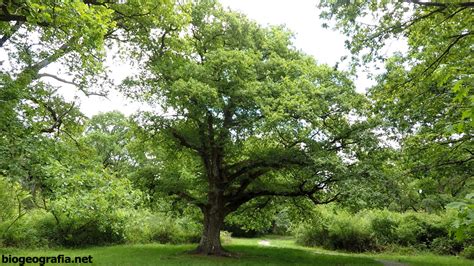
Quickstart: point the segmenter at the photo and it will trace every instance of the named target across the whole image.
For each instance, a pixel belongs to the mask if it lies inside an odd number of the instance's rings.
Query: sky
[[[344,43],[345,37],[339,33],[330,29],[325,29],[321,27],[322,22],[319,18],[319,12],[316,6],[317,1],[313,0],[299,0],[295,1],[283,0],[219,0],[223,6],[242,13],[253,19],[263,26],[274,25],[284,25],[295,34],[294,44],[296,48],[301,50],[306,53],[315,57],[318,63],[324,63],[333,66],[340,60],[341,56],[349,54],[344,47]],[[98,113],[116,110],[120,111],[125,114],[129,115],[139,110],[146,110],[151,108],[149,106],[126,99],[116,91],[110,91],[107,98],[96,96],[87,97],[79,93],[74,93],[74,88],[63,86],[62,92],[68,100],[79,100],[82,112],[89,117]],[[122,79],[134,71],[132,67],[124,63],[118,64],[109,58],[107,61],[111,72],[110,76],[114,79],[115,84],[119,84]],[[362,92],[373,83],[366,78],[364,74],[355,80],[357,91]]]

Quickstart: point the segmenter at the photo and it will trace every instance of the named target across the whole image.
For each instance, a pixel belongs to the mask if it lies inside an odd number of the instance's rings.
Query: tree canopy
[[[442,209],[451,201],[463,198],[473,191],[473,164],[474,160],[473,131],[474,120],[473,71],[473,4],[467,1],[356,1],[350,4],[345,1],[322,1],[319,6],[323,9],[322,18],[335,21],[335,26],[351,39],[345,43],[352,53],[355,65],[366,64],[372,62],[382,62],[385,66],[384,73],[375,78],[378,84],[368,90],[368,95],[373,103],[373,109],[382,120],[385,134],[390,135],[401,145],[397,165],[401,166],[401,172],[410,179],[412,209]],[[407,50],[401,49],[393,55],[385,53],[387,46],[395,43],[402,44],[406,43]]]
[[[0,205],[0,243],[16,243],[16,234],[31,226],[50,245],[76,246],[89,244],[120,243],[133,239],[145,242],[155,240],[173,242],[166,231],[177,230],[180,239],[200,239],[195,253],[213,255],[228,255],[221,245],[220,232],[226,227],[238,225],[244,229],[267,228],[281,222],[290,227],[288,219],[301,220],[304,215],[315,216],[314,205],[335,202],[344,210],[343,224],[349,221],[350,213],[365,208],[388,208],[399,211],[440,212],[447,208],[457,209],[456,229],[460,239],[471,239],[474,147],[473,143],[472,4],[468,2],[447,3],[434,1],[321,1],[322,15],[350,38],[345,44],[352,54],[352,70],[372,63],[385,65],[383,73],[373,77],[377,83],[364,94],[356,92],[350,72],[319,63],[293,45],[293,34],[282,26],[262,26],[239,13],[224,9],[216,0],[191,1],[115,0],[22,1],[4,0],[0,2],[0,94]],[[90,96],[105,96],[113,83],[108,74],[106,59],[108,55],[119,56],[129,61],[137,73],[126,78],[117,88],[129,98],[147,104],[152,111],[142,111],[128,117],[117,111],[85,117],[75,100],[66,100],[59,91],[66,88]],[[408,47],[391,54],[384,53],[390,42],[397,39]],[[374,216],[374,222],[389,223],[386,210]],[[180,235],[183,228],[193,232],[185,236]],[[410,230],[405,235],[416,242]]]
[[[152,36],[142,44],[150,51],[141,76],[135,80],[128,80],[123,87],[127,94],[159,105],[166,113],[145,113],[139,117],[144,131],[163,146],[162,154],[154,155],[164,161],[157,181],[171,192],[200,207],[204,215],[204,231],[198,251],[208,254],[222,254],[219,234],[224,218],[252,199],[275,196],[288,197],[307,197],[317,204],[333,201],[340,192],[334,184],[355,174],[360,157],[369,151],[359,144],[371,142],[368,123],[362,118],[366,102],[363,96],[356,93],[353,85],[345,74],[323,65],[319,65],[311,58],[292,47],[290,32],[278,27],[263,28],[239,14],[225,11],[211,0],[193,5],[188,21],[170,31],[161,31],[159,42]]]

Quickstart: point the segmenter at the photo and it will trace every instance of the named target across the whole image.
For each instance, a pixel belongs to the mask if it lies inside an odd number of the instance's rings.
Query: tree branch
[[[460,41],[463,38],[472,34],[472,32],[466,32],[468,33],[461,34],[454,36],[450,37],[456,39],[452,42],[451,43],[440,56],[436,58],[436,60],[431,63],[420,75],[421,75],[425,74],[428,70],[437,65],[439,65],[439,64],[443,58],[447,55],[454,45]]]
[[[181,200],[185,200],[187,202],[191,204],[193,204],[202,209],[203,208],[205,207],[205,204],[204,204],[198,200],[198,199],[183,191],[179,191],[175,192],[171,192],[168,194],[178,196]]]
[[[249,173],[260,168],[264,168],[279,169],[293,165],[307,165],[304,161],[295,159],[294,156],[290,157],[284,156],[279,158],[272,157],[258,160],[247,160],[241,161],[232,165],[228,166],[224,169],[227,173],[235,169],[237,169],[229,175],[229,181],[232,181],[239,177]]]
[[[469,2],[446,3],[433,1],[427,2],[419,0],[404,0],[404,2],[420,5],[425,6],[429,6],[446,7],[450,5],[456,6],[469,7],[474,7],[474,2],[469,1]]]
[[[1,39],[0,37],[0,47],[4,47],[3,46],[5,43],[7,41],[16,33],[24,22],[20,21],[18,21],[11,27],[10,32],[9,32],[3,35]]]
[[[186,137],[181,134],[180,134],[178,130],[170,126],[166,128],[169,130],[170,130],[171,135],[183,146],[193,150],[201,154],[203,152],[202,148],[190,142]]]
[[[42,73],[37,75],[38,78],[47,77],[49,77],[61,82],[72,85],[79,87],[80,85],[74,82],[63,79],[55,75],[46,73]]]
[[[338,199],[340,193],[338,193],[334,196],[326,200],[317,199],[314,195],[317,191],[322,190],[326,187],[328,182],[333,182],[330,177],[326,181],[322,181],[310,188],[305,189],[304,187],[308,181],[303,181],[300,185],[292,190],[280,191],[267,190],[251,191],[246,193],[242,193],[229,199],[226,207],[229,212],[235,211],[238,208],[243,204],[255,198],[265,196],[290,197],[307,197],[316,204],[324,204],[329,203]]]

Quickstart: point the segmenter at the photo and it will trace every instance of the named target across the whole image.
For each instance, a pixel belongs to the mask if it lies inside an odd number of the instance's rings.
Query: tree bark
[[[221,244],[220,237],[220,231],[222,228],[224,220],[226,214],[224,208],[224,198],[222,192],[214,190],[213,192],[209,192],[208,196],[209,200],[208,205],[203,208],[204,220],[204,226],[200,242],[198,248],[192,253],[207,255],[223,256],[227,256],[231,253],[226,252],[223,248]]]

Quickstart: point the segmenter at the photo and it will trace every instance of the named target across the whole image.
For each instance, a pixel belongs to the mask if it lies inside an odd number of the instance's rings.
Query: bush
[[[176,244],[193,242],[196,238],[191,234],[187,233],[179,224],[169,218],[161,219],[155,216],[156,220],[154,221],[150,221],[150,237],[152,242],[158,242],[163,244],[167,243]]]
[[[116,227],[102,225],[98,221],[92,220],[86,223],[77,222],[73,220],[62,220],[59,225],[52,214],[40,209],[29,210],[28,213],[11,226],[9,230],[5,231],[6,227],[0,228],[3,235],[3,245],[7,246],[25,248],[56,246],[76,247],[92,245],[101,245],[113,243],[123,243],[125,239],[123,235],[124,226]]]
[[[376,250],[377,246],[374,238],[373,238],[369,229],[369,224],[367,220],[362,217],[352,216],[349,213],[343,212],[338,215],[334,215],[328,227],[329,235],[327,244],[326,242],[326,247],[333,249],[338,249],[356,252],[362,252],[372,250]]]
[[[315,222],[309,224],[305,224],[299,227],[296,231],[297,243],[309,246],[321,246],[330,249],[337,249],[355,252],[360,252],[374,250],[378,250],[374,237],[372,237],[367,220],[359,216],[352,216],[346,212],[341,212],[338,214],[323,213],[321,217]]]
[[[422,222],[418,220],[415,216],[410,215],[403,217],[396,229],[396,236],[398,244],[405,246],[419,244],[418,242],[419,236],[425,234],[424,229]]]
[[[96,245],[100,245],[124,243],[125,239],[123,234],[124,228],[115,226],[105,226],[101,225],[99,221],[93,221],[77,226],[75,224],[71,224],[67,226],[63,226],[57,229],[56,237],[56,241],[59,245],[69,247],[79,247]]]
[[[76,247],[92,245],[101,245],[117,243],[149,243],[153,242],[179,244],[182,243],[198,243],[200,239],[201,225],[187,217],[175,219],[157,214],[151,214],[147,211],[143,210],[131,210],[124,214],[120,215],[109,226],[94,220],[85,223],[74,219],[68,220],[61,220],[60,224],[57,223],[53,215],[43,210],[36,209],[30,211],[6,231],[7,225],[0,225],[0,232],[3,236],[0,242],[3,246],[8,246],[22,248],[27,248],[59,246]],[[121,216],[130,218],[122,220]]]
[[[136,214],[132,223],[127,228],[125,234],[128,243],[148,243],[152,242],[177,244],[186,243],[198,243],[200,239],[201,225],[187,217],[176,219],[162,216],[159,214],[151,214],[145,211]]]
[[[464,249],[461,253],[460,255],[468,259],[469,259],[473,260],[474,258],[474,246],[470,245],[472,246],[469,246],[465,248]]]
[[[292,220],[290,215],[286,209],[283,210],[278,212],[275,216],[272,225],[271,233],[273,234],[280,235],[288,235],[292,232],[290,232],[290,228],[292,227]]]
[[[397,228],[396,232],[398,240],[398,244],[405,245],[403,246],[412,245],[422,247],[429,247],[434,239],[442,237],[448,237],[448,230],[446,226],[442,221],[442,217],[431,214],[421,213],[408,213],[403,215]]]
[[[296,228],[295,233],[296,239],[296,243],[301,245],[308,246],[325,246],[329,235],[329,231],[325,225],[320,221],[315,223],[307,224],[303,224]]]
[[[370,222],[370,230],[375,238],[378,245],[380,246],[384,246],[391,243],[396,243],[397,236],[396,233],[397,227],[399,223],[399,217],[393,213],[385,210],[383,211],[378,211],[369,213],[369,217],[368,218]]]
[[[53,221],[53,217],[49,214],[42,210],[32,210],[7,229],[9,225],[5,224],[0,228],[0,232],[2,235],[2,245],[6,246],[22,248],[43,247],[49,246],[50,242],[49,243],[52,231],[49,225]]]
[[[448,229],[452,219],[449,214],[439,215],[420,213],[398,213],[385,210],[369,211],[365,211],[353,214],[341,210],[337,214],[323,209],[320,214],[313,222],[302,224],[293,231],[299,244],[309,246],[319,246],[331,249],[339,249],[356,252],[385,249],[388,250],[394,249],[425,250],[429,249],[438,254],[457,254],[462,248],[462,244],[449,236]],[[465,244],[471,243],[465,241]]]
[[[439,237],[435,239],[434,239],[431,244],[430,249],[432,251],[435,253],[442,255],[455,255],[459,253],[462,248],[462,244],[455,240],[447,237]]]

